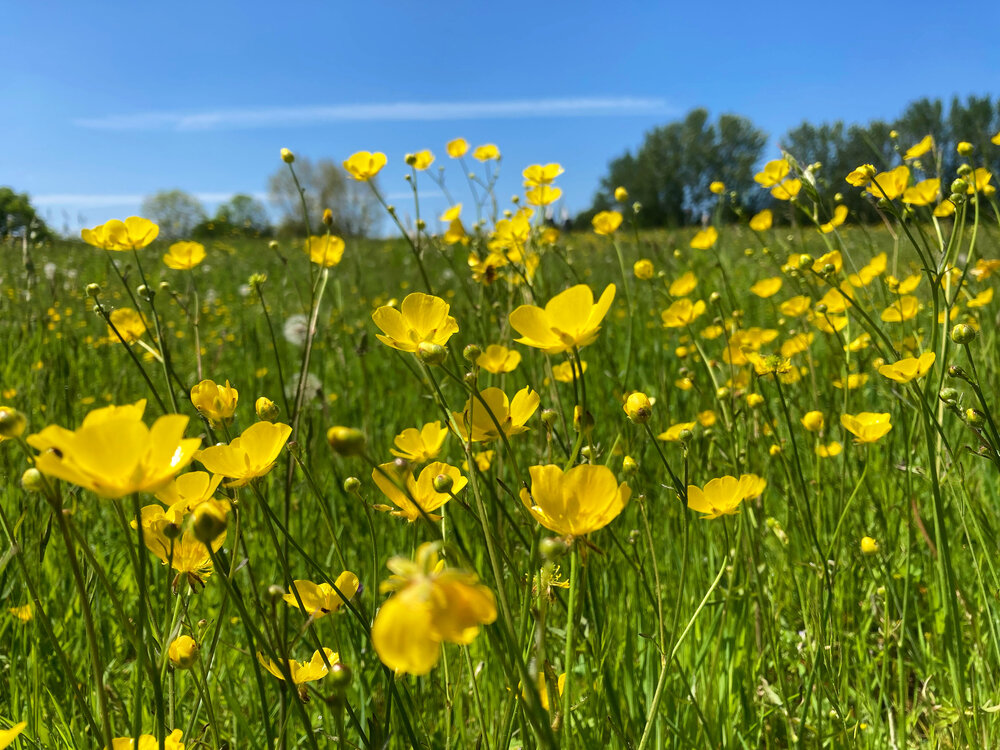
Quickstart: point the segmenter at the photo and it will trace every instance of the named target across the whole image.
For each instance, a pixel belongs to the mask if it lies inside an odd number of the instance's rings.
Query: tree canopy
[[[141,210],[143,216],[158,224],[160,236],[166,239],[184,239],[190,236],[197,225],[207,217],[203,204],[194,196],[177,188],[171,190],[163,190],[145,198],[142,203]]]
[[[52,234],[43,220],[37,215],[37,211],[32,205],[28,193],[16,193],[12,188],[0,186],[0,240],[5,240],[14,235],[19,236],[26,232],[29,237],[37,240],[48,238]]]
[[[294,166],[295,172],[305,193],[305,199],[313,232],[317,230],[324,209],[330,209],[333,215],[333,231],[342,236],[367,236],[375,229],[381,217],[381,210],[368,185],[349,179],[341,166],[328,159],[311,160],[297,155]],[[279,231],[301,235],[305,233],[302,200],[288,167],[283,164],[269,179],[269,195],[271,202],[283,213]]]

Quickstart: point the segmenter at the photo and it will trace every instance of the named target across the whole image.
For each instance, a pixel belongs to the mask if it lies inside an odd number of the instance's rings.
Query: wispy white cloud
[[[346,122],[437,121],[610,116],[650,114],[670,114],[674,111],[664,99],[652,97],[573,97],[459,102],[402,102],[321,106],[217,109],[199,112],[146,112],[81,118],[73,121],[80,127],[105,130],[147,130],[192,131],[248,129],[301,126]]]
[[[146,195],[134,194],[41,194],[31,196],[32,203],[37,206],[44,207],[66,207],[74,209],[101,208],[136,206],[142,203]],[[199,200],[205,203],[219,203],[229,200],[237,193],[215,192],[202,192],[193,194]],[[260,200],[267,200],[267,194],[263,192],[244,193]]]

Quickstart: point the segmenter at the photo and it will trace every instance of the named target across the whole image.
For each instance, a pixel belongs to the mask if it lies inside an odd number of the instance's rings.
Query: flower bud
[[[586,445],[580,448],[580,456],[585,459],[591,463],[594,457],[594,452],[590,445]]]
[[[328,227],[332,226],[333,222],[333,211],[329,208],[325,208],[322,215],[322,223]]]
[[[446,347],[430,342],[421,342],[418,346],[417,351],[418,357],[426,364],[434,366],[442,364],[446,359],[448,353]]]
[[[966,345],[972,342],[976,337],[977,333],[972,327],[966,324],[957,324],[951,331],[950,335],[952,340],[956,343],[962,345]]]
[[[879,550],[879,544],[873,537],[866,536],[861,539],[860,546],[861,550],[864,555],[875,555]]]
[[[811,255],[803,253],[799,255],[797,261],[799,269],[804,270],[812,266],[814,261]]]
[[[956,206],[960,206],[966,202],[966,195],[962,193],[952,193],[948,199],[951,202]]]
[[[957,144],[956,149],[957,153],[962,156],[967,156],[972,153],[974,148],[972,144],[966,141],[962,141]]]
[[[963,163],[958,167],[956,171],[960,178],[965,178],[974,175],[974,171],[971,166],[971,165]]]
[[[644,424],[649,421],[652,413],[652,405],[647,395],[641,392],[634,392],[628,396],[624,405],[624,410],[632,422],[636,424]]]
[[[24,414],[12,407],[6,406],[0,406],[0,438],[16,438],[21,436],[25,430],[26,426],[26,418]]]
[[[267,589],[267,595],[273,605],[282,600],[286,593],[282,586],[276,584],[272,584]]]
[[[956,403],[959,395],[959,392],[954,388],[946,387],[941,389],[939,395],[939,399],[946,404],[952,404]]]
[[[541,421],[548,427],[554,425],[558,418],[558,413],[552,409],[544,409],[541,414]]]
[[[283,162],[287,164],[291,164],[295,161],[295,157],[293,153],[290,149],[286,148],[282,148],[280,151],[281,158]]]
[[[255,410],[259,420],[272,422],[276,419],[279,413],[278,407],[269,399],[265,397],[259,397],[255,403]]]
[[[358,492],[361,486],[361,481],[356,477],[350,476],[344,479],[343,486],[344,491],[352,494]]]
[[[30,492],[41,492],[44,487],[44,481],[41,472],[35,468],[31,467],[24,471],[21,477],[21,485],[24,490]]]
[[[593,415],[588,411],[584,411],[580,405],[574,406],[574,427],[577,432],[582,432],[587,434],[593,429],[595,422]]]
[[[730,396],[731,392],[730,388],[726,386],[720,386],[716,391],[716,396],[718,400],[722,400],[726,399]]]
[[[101,292],[100,286],[96,283],[91,283],[86,286],[86,294],[96,300],[99,296]]]
[[[170,644],[168,651],[168,656],[171,663],[176,669],[189,669],[195,662],[198,654],[199,646],[193,638],[187,635],[181,635],[174,639]]]
[[[463,350],[463,358],[470,362],[476,362],[482,354],[481,348],[475,344],[468,344]]]
[[[206,501],[196,506],[192,513],[192,529],[196,538],[204,544],[210,544],[226,530],[227,524],[227,515],[225,510],[219,503],[212,501]]]
[[[966,421],[971,427],[979,429],[985,425],[986,419],[984,413],[974,408],[968,408],[965,412],[965,417]]]
[[[366,439],[363,433],[359,429],[341,426],[334,426],[329,429],[327,433],[327,440],[333,450],[337,453],[344,456],[354,456],[362,454],[365,448]]]
[[[628,193],[626,189],[622,186],[617,186],[614,191],[614,197],[616,201],[621,203],[625,202],[628,198]]]
[[[710,304],[716,305],[720,302],[721,298],[721,294],[717,291],[713,291],[709,296],[709,300]]]
[[[689,429],[682,429],[678,434],[679,441],[683,444],[687,444],[692,440],[694,436],[693,432]]]
[[[271,240],[268,244],[269,249],[273,251],[277,251],[280,246],[277,240]]]
[[[623,460],[622,465],[622,472],[629,475],[635,474],[638,469],[638,464],[633,457],[626,455]]]
[[[558,559],[564,555],[568,550],[568,544],[563,540],[556,537],[546,537],[539,541],[539,553],[542,559],[548,561],[553,561]]]
[[[640,280],[648,280],[653,277],[655,270],[653,263],[648,259],[643,258],[635,262],[633,266],[633,272],[636,278]]]
[[[329,682],[336,690],[341,691],[345,690],[350,684],[352,680],[352,671],[348,666],[338,661],[332,664],[329,673]]]
[[[957,179],[952,182],[951,187],[951,192],[956,193],[965,194],[968,189],[968,184],[965,180],[961,179]]]
[[[432,485],[435,491],[439,493],[450,493],[453,487],[454,481],[452,477],[446,474],[439,474],[433,478]]]

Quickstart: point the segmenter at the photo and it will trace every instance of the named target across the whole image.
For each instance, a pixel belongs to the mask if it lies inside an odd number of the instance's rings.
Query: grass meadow
[[[857,170],[841,189],[870,192],[883,223],[857,226],[824,211],[809,170],[780,158],[757,177],[778,201],[770,211],[723,224],[724,186],[715,186],[719,208],[702,229],[633,231],[634,206],[622,191],[618,211],[595,216],[594,231],[559,233],[541,218],[558,190],[557,168],[525,169],[528,190],[516,205],[489,195],[487,175],[459,209],[388,240],[338,240],[314,215],[312,240],[222,240],[178,247],[139,221],[102,224],[80,241],[4,246],[0,298],[0,747],[25,748],[638,748],[989,748],[1000,744],[1000,636],[997,538],[1000,522],[996,279],[1000,214],[990,181],[970,152],[962,176]],[[375,158],[347,163],[353,178],[367,182],[379,168]],[[431,187],[415,159],[412,185]]]

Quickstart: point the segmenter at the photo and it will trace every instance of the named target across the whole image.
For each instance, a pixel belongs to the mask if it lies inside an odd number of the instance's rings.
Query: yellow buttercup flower
[[[214,446],[200,450],[196,459],[211,472],[222,475],[231,479],[227,486],[235,487],[247,484],[250,480],[264,476],[269,473],[291,433],[291,427],[285,424],[260,421],[245,429],[239,437],[235,438],[227,445]]]
[[[215,426],[231,422],[236,410],[238,401],[238,391],[232,387],[227,379],[225,385],[218,385],[214,381],[206,379],[192,387],[190,395],[192,405]]]
[[[179,475],[173,480],[155,493],[157,499],[172,509],[178,510],[182,513],[188,512],[201,503],[211,499],[222,480],[221,476],[201,471],[193,471]]]
[[[325,582],[319,584],[306,580],[294,580],[292,586],[298,594],[298,599],[293,592],[283,596],[283,600],[292,607],[299,608],[299,598],[304,606],[304,611],[314,619],[320,619],[328,614],[337,612],[347,601],[351,601],[360,588],[359,578],[351,571],[343,571],[337,578],[332,586]]]
[[[0,750],[3,750],[9,746],[23,731],[27,726],[27,722],[19,722],[9,729],[0,731]]]
[[[869,184],[872,178],[876,173],[875,167],[871,164],[863,164],[855,169],[846,176],[845,180],[850,184],[857,187],[863,187]]]
[[[113,738],[111,750],[159,750],[159,744],[155,735],[140,735],[137,746],[133,737],[129,737]],[[174,729],[165,739],[164,750],[184,750],[185,746],[181,739],[183,735],[183,731],[179,729]]]
[[[783,282],[782,277],[772,277],[758,281],[750,287],[750,291],[757,296],[765,299],[770,297],[777,293],[781,289]]]
[[[757,232],[764,232],[771,228],[773,223],[773,212],[769,209],[765,209],[756,214],[750,219],[749,224],[750,228]]]
[[[147,331],[147,327],[143,317],[140,313],[131,308],[123,307],[112,311],[109,316],[111,325],[107,328],[110,341],[118,342],[119,338],[110,326],[114,326],[126,344],[132,344],[139,340]]]
[[[195,663],[199,647],[197,642],[190,635],[180,635],[171,642],[168,649],[168,657],[172,666],[178,669],[188,669]]]
[[[935,144],[932,136],[928,134],[922,138],[919,142],[905,151],[903,159],[907,161],[921,157],[933,149]]]
[[[598,301],[594,303],[592,290],[586,285],[580,284],[564,291],[552,298],[543,309],[532,305],[522,305],[511,312],[509,318],[511,325],[522,337],[516,342],[539,349],[548,354],[558,354],[588,345],[596,339],[600,326],[612,303],[615,295],[615,284],[608,284]]]
[[[552,366],[553,377],[557,382],[568,383],[572,383],[574,379],[573,370],[574,372],[573,364],[570,360]],[[587,362],[581,359],[580,364],[581,374],[587,372]]]
[[[831,233],[836,228],[842,225],[848,216],[848,209],[844,204],[840,204],[835,207],[833,216],[829,222],[821,224],[820,231],[825,234]]]
[[[664,327],[671,328],[685,327],[693,322],[704,313],[706,306],[705,302],[701,300],[694,302],[686,298],[682,298],[674,301],[666,310],[662,311],[661,316]]]
[[[526,192],[525,196],[526,200],[530,205],[541,206],[547,206],[557,201],[562,195],[562,191],[560,188],[546,184],[541,184],[530,188]]]
[[[915,317],[919,308],[919,301],[917,297],[910,295],[904,295],[891,305],[883,310],[880,317],[883,322],[901,322],[909,320]]]
[[[198,438],[182,438],[189,420],[183,415],[168,415],[158,418],[150,429],[140,420],[145,406],[143,401],[127,407],[108,407],[90,412],[78,429],[72,431],[53,425],[27,438],[27,443],[41,452],[34,466],[44,474],[62,479],[87,489],[104,498],[115,499],[139,492],[155,492],[170,482],[192,459],[200,443]]]
[[[879,373],[887,378],[900,383],[907,383],[915,379],[922,377],[928,373],[935,362],[936,354],[932,351],[921,354],[919,357],[911,357],[902,359],[892,364],[887,364],[879,367]]]
[[[648,280],[652,278],[655,272],[655,268],[651,260],[644,258],[637,261],[633,264],[633,273],[638,280]]]
[[[468,480],[463,476],[458,468],[442,462],[431,463],[422,469],[417,479],[409,469],[400,469],[395,462],[388,462],[372,470],[372,478],[379,489],[395,506],[375,505],[376,508],[413,522],[425,515],[435,521],[441,518],[433,512],[449,501],[452,495],[458,494],[467,484]],[[450,491],[438,490],[441,480],[446,485],[450,484]],[[438,479],[446,476],[445,480]]]
[[[628,395],[623,407],[625,412],[631,421],[638,424],[643,424],[649,421],[652,411],[652,402],[645,393],[636,391]]]
[[[469,143],[463,138],[459,137],[450,141],[446,145],[446,151],[451,158],[459,158],[465,155],[469,148]]]
[[[544,527],[556,533],[566,536],[583,536],[606,526],[620,514],[631,496],[631,490],[625,482],[619,485],[612,471],[607,466],[584,464],[573,467],[564,473],[560,467],[553,465],[530,467],[531,489],[522,488],[520,494],[522,502],[534,518]]]
[[[489,589],[481,584],[475,574],[447,566],[439,559],[436,544],[426,543],[418,548],[415,560],[401,557],[392,558],[387,565],[394,574],[380,586],[382,590],[395,592],[382,606],[376,616],[371,629],[372,642],[381,661],[398,674],[424,675],[431,671],[440,657],[441,645],[446,642],[468,645],[477,637],[481,626],[494,622],[497,615],[495,597]]]
[[[119,251],[138,250],[144,248],[157,238],[159,229],[157,225],[147,219],[133,216],[123,221],[114,219],[90,229],[81,229],[81,237],[86,243],[102,249]]]
[[[696,287],[698,282],[697,278],[693,272],[688,271],[673,281],[668,288],[668,293],[673,297],[684,297],[691,293]]]
[[[345,243],[343,239],[334,235],[325,235],[321,236],[312,236],[306,240],[305,249],[310,258],[310,261],[322,267],[330,267],[338,265],[341,261],[345,248]]]
[[[967,301],[965,305],[969,308],[975,308],[987,306],[992,301],[994,294],[993,288],[986,288]]]
[[[522,358],[520,353],[501,345],[490,344],[476,360],[476,364],[491,373],[496,374],[502,374],[512,372],[518,367]]]
[[[821,458],[828,458],[835,457],[841,453],[843,446],[839,441],[832,441],[827,444],[820,443],[816,445],[814,451],[817,456]]]
[[[163,256],[163,261],[167,267],[176,270],[189,270],[201,263],[206,256],[204,245],[200,243],[191,241],[174,242],[170,247],[168,253]]]
[[[880,413],[862,412],[855,415],[841,414],[841,425],[849,432],[855,436],[855,442],[860,444],[865,443],[871,443],[877,441],[892,429],[889,413]]]
[[[385,154],[380,152],[358,151],[342,163],[344,167],[351,177],[358,181],[368,181],[375,177],[385,165],[387,161]]]
[[[491,143],[476,147],[473,152],[473,158],[481,162],[492,161],[498,161],[501,157],[500,151],[496,145]]]
[[[428,150],[423,150],[415,153],[407,153],[404,160],[407,165],[418,171],[423,171],[429,168],[434,161],[435,158],[432,152]]]
[[[801,190],[802,182],[799,178],[790,178],[772,187],[771,194],[776,200],[789,201],[795,198]]]
[[[683,422],[674,424],[665,431],[657,435],[657,439],[668,442],[680,442],[682,432],[687,431],[692,431],[697,423],[692,421],[690,422]]]
[[[903,195],[909,181],[910,171],[906,165],[901,165],[892,170],[880,173],[874,176],[871,183],[867,186],[866,191],[878,198],[884,197],[891,201]]]
[[[612,211],[599,211],[592,219],[592,226],[595,234],[606,236],[612,235],[620,226],[623,220],[623,216],[620,212],[611,210]]]
[[[156,504],[141,508],[142,535],[145,546],[165,564],[178,572],[178,578],[175,582],[175,587],[183,575],[194,589],[202,585],[213,569],[212,560],[203,538],[210,542],[213,552],[218,551],[226,540],[226,531],[223,525],[219,533],[201,538],[187,521],[191,517],[175,507],[165,510]],[[220,518],[224,519],[230,508],[228,501],[207,500],[201,505],[213,505],[218,512]]]
[[[628,192],[626,188],[622,186],[617,186],[614,191],[614,198],[617,202],[622,203],[628,199]]]
[[[414,464],[420,464],[432,460],[438,456],[445,440],[450,432],[443,426],[439,420],[425,425],[419,430],[412,428],[406,429],[394,438],[395,449],[389,449],[393,455],[402,458]]]
[[[707,250],[714,246],[718,239],[718,232],[715,227],[710,226],[697,232],[689,243],[691,248],[699,250]]]
[[[885,271],[887,263],[887,254],[883,252],[877,255],[865,266],[860,269],[857,274],[850,274],[848,277],[849,284],[854,287],[863,287],[868,286],[871,282]]]
[[[551,184],[558,176],[564,173],[563,167],[557,163],[550,163],[545,165],[536,164],[526,167],[522,172],[525,187],[532,187]]]
[[[309,662],[300,662],[291,658],[285,663],[293,684],[298,685],[319,680],[326,676],[331,668],[339,662],[339,654],[331,649],[324,647],[322,651],[316,650]],[[258,651],[257,657],[259,662],[267,671],[280,680],[285,680],[285,676],[280,664],[283,660],[276,663]]]
[[[799,295],[782,302],[779,306],[779,310],[782,315],[790,317],[798,317],[808,312],[812,302],[811,298],[805,295]]]
[[[473,395],[466,403],[462,413],[452,413],[462,438],[476,442],[485,442],[499,439],[502,433],[509,437],[529,430],[525,424],[538,408],[540,401],[539,395],[528,386],[518,391],[510,401],[506,394],[498,388],[488,388],[480,392],[481,400]]]
[[[766,164],[763,170],[754,176],[754,180],[763,187],[767,188],[775,186],[783,180],[790,172],[790,163],[785,159],[771,161]]]
[[[825,425],[825,420],[822,412],[814,410],[807,413],[800,419],[802,424],[809,432],[821,432]]]
[[[940,194],[940,179],[934,178],[921,181],[911,187],[906,188],[902,198],[903,202],[911,205],[922,206],[927,206],[936,203]]]
[[[709,186],[709,191],[716,195],[721,195],[725,190],[725,184],[721,181],[712,181]]]
[[[387,345],[401,351],[416,353],[421,344],[431,344],[445,346],[452,335],[459,330],[457,321],[449,315],[450,306],[443,299],[422,293],[410,293],[403,301],[399,310],[388,306],[379,307],[371,317],[384,334],[376,334],[377,338]]]
[[[687,486],[687,500],[689,508],[702,514],[702,518],[707,520],[737,513],[742,501],[760,496],[766,487],[767,481],[753,474],[746,474],[737,479],[731,476],[725,476],[711,480],[702,488],[692,485]]]

